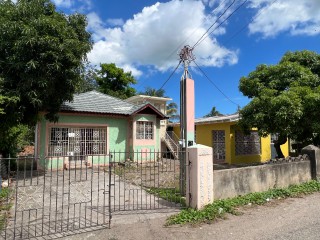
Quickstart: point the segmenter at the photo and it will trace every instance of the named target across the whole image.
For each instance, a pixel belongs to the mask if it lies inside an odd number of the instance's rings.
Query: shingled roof
[[[145,110],[145,108],[149,108],[162,118],[167,118],[162,113],[149,103],[139,105],[135,105],[114,97],[95,91],[84,92],[86,93],[75,94],[72,102],[66,102],[62,105],[60,110],[63,112],[82,112],[91,113],[112,114],[129,115],[139,113],[140,110]]]

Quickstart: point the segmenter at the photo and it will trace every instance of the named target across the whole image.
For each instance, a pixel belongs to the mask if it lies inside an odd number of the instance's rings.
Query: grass
[[[11,192],[12,194],[12,190],[8,188],[2,188],[0,194],[0,230],[2,230],[4,228],[6,220],[8,213],[8,212],[12,206],[12,204],[7,202],[10,197]]]
[[[178,203],[180,203],[184,208],[186,205],[185,198],[182,196],[181,195],[179,189],[175,188],[151,188],[147,190],[148,193],[153,194],[161,198],[171,202]]]
[[[197,210],[189,208],[185,210],[183,210],[178,214],[172,216],[167,219],[166,225],[181,224],[196,224],[200,223],[211,222],[217,219],[224,218],[226,213],[237,215],[239,214],[238,208],[242,206],[249,205],[262,205],[272,200],[276,199],[283,199],[291,197],[297,197],[309,194],[320,191],[320,182],[314,180],[309,182],[298,185],[293,185],[286,188],[271,189],[264,192],[252,193],[242,196],[221,200],[214,201],[213,203],[206,206],[201,210]]]

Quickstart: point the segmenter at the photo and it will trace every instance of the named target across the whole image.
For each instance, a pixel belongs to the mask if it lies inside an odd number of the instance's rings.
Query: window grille
[[[50,135],[48,151],[48,156],[76,156],[93,155],[106,154],[106,128],[59,128],[55,127],[50,129]]]
[[[242,131],[237,130],[235,133],[235,139],[236,155],[246,155],[261,154],[261,149],[260,136],[259,136],[257,131],[250,131],[252,132],[248,135],[244,135]]]
[[[225,131],[223,130],[214,130],[212,131],[213,143],[213,159],[216,160],[225,160]]]
[[[143,121],[137,121],[136,126],[136,139],[153,139],[153,122]]]

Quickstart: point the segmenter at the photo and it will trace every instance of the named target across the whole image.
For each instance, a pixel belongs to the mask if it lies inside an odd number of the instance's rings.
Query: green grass
[[[265,192],[253,193],[248,194],[243,196],[221,200],[214,201],[213,203],[206,206],[201,210],[197,210],[189,208],[185,210],[183,210],[178,214],[172,216],[167,219],[166,225],[181,224],[188,224],[186,223],[195,224],[200,223],[211,222],[215,220],[220,218],[224,218],[225,214],[227,213],[236,215],[239,214],[238,208],[247,205],[251,204],[256,205],[263,205],[271,200],[278,199],[282,199],[292,197],[298,197],[304,195],[309,194],[320,191],[320,182],[314,180],[309,182],[298,185],[293,185],[286,188],[271,189]]]
[[[157,196],[170,202],[179,203],[183,206],[186,206],[185,198],[181,196],[179,189],[175,188],[151,188],[147,189],[147,191],[148,193],[153,194]]]
[[[10,195],[13,191],[11,189],[7,188],[2,188],[0,194],[0,230],[2,230],[4,228],[7,216],[8,216],[8,212],[13,205],[12,203],[9,203]]]

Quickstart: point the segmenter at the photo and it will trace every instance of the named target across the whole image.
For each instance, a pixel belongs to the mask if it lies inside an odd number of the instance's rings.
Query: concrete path
[[[246,207],[242,210],[245,214],[238,216],[229,216],[224,220],[220,220],[212,224],[204,224],[196,226],[182,226],[164,227],[165,219],[172,213],[168,212],[159,213],[137,214],[131,214],[120,216],[115,216],[111,228],[67,237],[63,239],[96,239],[119,240],[136,240],[152,239],[156,240],[167,239],[201,239],[238,240],[271,240],[275,239],[280,240],[320,240],[320,193],[316,193],[302,198],[289,199],[272,202],[264,206],[256,206]]]

